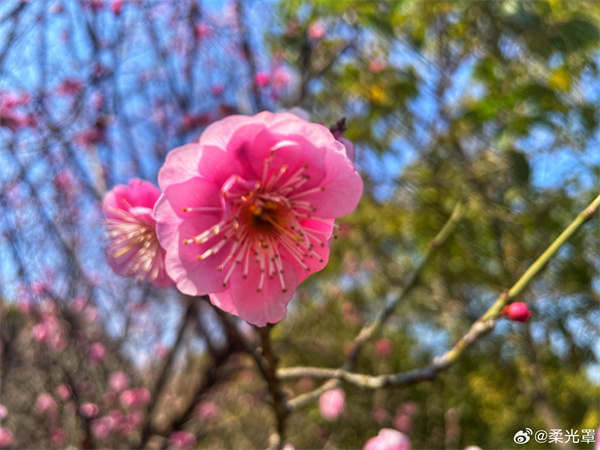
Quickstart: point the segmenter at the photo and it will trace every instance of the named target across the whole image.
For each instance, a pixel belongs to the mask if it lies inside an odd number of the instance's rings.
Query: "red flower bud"
[[[526,304],[522,302],[516,302],[506,306],[503,310],[501,314],[507,316],[511,320],[521,322],[526,322],[532,315]]]

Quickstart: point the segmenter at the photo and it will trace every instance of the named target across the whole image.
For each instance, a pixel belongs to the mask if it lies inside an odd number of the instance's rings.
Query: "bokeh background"
[[[504,289],[508,288],[597,194],[600,166],[598,111],[600,104],[600,3],[571,1],[458,1],[138,0],[3,0],[0,4],[0,270],[1,327],[0,446],[18,448],[163,448],[186,445],[199,448],[265,448],[274,423],[268,390],[252,356],[260,341],[254,328],[215,311],[206,301],[185,299],[174,288],[163,291],[114,275],[105,261],[101,201],[106,190],[138,176],[153,182],[168,150],[197,139],[206,125],[227,115],[300,108],[328,127],[346,117],[346,137],[356,145],[356,166],[365,181],[365,192],[357,211],[340,221],[329,266],[302,284],[284,320],[272,329],[272,345],[282,367],[301,365],[335,368],[344,364],[349,343],[403,287],[458,201],[464,202],[464,216],[449,239],[426,266],[415,287],[360,356],[356,371],[382,375],[422,367],[453,345]],[[534,314],[526,324],[503,319],[454,366],[430,383],[371,391],[345,385],[346,409],[336,420],[325,420],[316,401],[291,414],[285,441],[297,448],[360,448],[383,427],[399,429],[410,437],[413,448],[514,448],[513,436],[518,430],[595,429],[600,425],[599,307],[600,291],[599,226],[592,221],[575,235],[520,298]],[[283,383],[288,398],[316,389],[322,381],[304,378]],[[183,430],[194,438],[183,443],[172,436]],[[574,446],[530,443],[524,449]]]

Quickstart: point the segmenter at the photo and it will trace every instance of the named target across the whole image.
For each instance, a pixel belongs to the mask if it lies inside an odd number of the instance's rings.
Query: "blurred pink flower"
[[[68,385],[64,384],[62,384],[56,387],[55,391],[56,395],[63,400],[68,400],[71,396],[71,389]]]
[[[322,38],[325,34],[327,30],[326,25],[322,22],[319,21],[312,23],[309,27],[307,32],[308,36],[311,40],[318,40]]]
[[[164,193],[156,205],[157,235],[167,254],[165,261],[167,272],[175,280],[180,291],[189,295],[209,295],[214,305],[260,327],[285,318],[287,305],[301,281],[326,266],[329,256],[328,240],[332,233],[334,219],[352,212],[359,201],[362,191],[362,180],[346,156],[345,149],[324,126],[307,122],[292,114],[264,112],[251,117],[230,116],[209,126],[198,141],[171,151],[159,173],[159,183]]]
[[[410,401],[402,403],[398,409],[399,414],[406,414],[412,417],[413,417],[419,413],[420,409],[419,404],[413,401]]]
[[[45,322],[41,322],[33,327],[32,329],[33,339],[37,341],[38,342],[45,342],[46,338],[48,334],[48,326]]]
[[[98,406],[96,404],[87,402],[81,405],[79,409],[80,414],[84,417],[89,419],[94,417],[98,414],[99,410]]]
[[[214,420],[220,415],[221,411],[219,407],[213,402],[201,402],[195,407],[195,411],[196,415],[202,419],[207,420]]]
[[[14,439],[11,431],[5,428],[0,428],[0,447],[6,447],[12,444]]]
[[[375,345],[375,349],[378,355],[385,357],[390,355],[393,351],[393,345],[390,339],[386,338],[381,338]]]
[[[201,24],[197,24],[194,31],[196,36],[199,40],[202,40],[210,37],[212,33],[210,28],[207,24],[203,23],[199,23]]]
[[[324,418],[331,421],[336,419],[345,411],[345,394],[343,390],[338,388],[326,392],[320,397],[319,402],[320,412]]]
[[[0,420],[4,419],[7,416],[8,412],[7,408],[4,405],[0,404]]]
[[[91,323],[95,322],[98,317],[99,313],[97,308],[93,306],[86,306],[83,312],[84,318],[86,322]]]
[[[213,95],[217,96],[223,93],[224,89],[222,84],[218,83],[216,83],[211,86],[211,91]]]
[[[257,86],[262,87],[264,87],[270,80],[270,76],[268,73],[264,72],[259,72],[255,74],[254,80]]]
[[[130,389],[131,390],[126,390],[121,393],[120,398],[121,405],[126,409],[130,408],[134,403],[136,399],[136,396],[135,391]]]
[[[86,300],[84,297],[80,296],[76,296],[72,301],[71,303],[71,307],[74,312],[77,313],[81,312],[84,308],[86,304]]]
[[[196,441],[195,436],[191,433],[184,431],[179,431],[174,433],[170,436],[169,441],[172,446],[176,448],[190,448],[195,445]]]
[[[67,436],[64,430],[60,428],[56,428],[51,430],[49,435],[49,439],[54,445],[61,446],[66,442]]]
[[[112,390],[116,392],[119,392],[128,387],[129,383],[129,379],[125,373],[121,372],[116,372],[110,375],[109,381],[109,385]]]
[[[168,348],[164,345],[161,343],[156,343],[153,348],[155,353],[155,356],[159,359],[165,358],[168,353]]]
[[[294,446],[288,443],[287,443],[283,446],[282,450],[295,450]]]
[[[369,62],[369,70],[373,73],[379,73],[383,71],[387,66],[387,64],[385,60],[379,59],[375,59]]]
[[[91,422],[91,428],[92,434],[98,438],[102,439],[106,438],[110,434],[112,430],[115,425],[114,421],[108,416],[105,416],[100,418],[96,419]]]
[[[363,449],[364,450],[411,450],[411,444],[408,436],[396,430],[384,428],[380,430],[378,436],[372,438],[367,441]]]
[[[66,79],[57,87],[57,93],[63,95],[74,96],[78,94],[82,90],[83,86],[81,80],[75,79]]]
[[[106,349],[102,343],[96,342],[91,345],[88,354],[89,359],[93,362],[98,363],[104,361],[106,357]]]
[[[134,276],[138,279],[146,278],[154,287],[165,288],[174,284],[165,272],[165,253],[157,240],[155,227],[156,223],[152,211],[160,195],[160,190],[150,183],[140,179],[133,179],[128,186],[118,185],[106,194],[103,201],[103,210],[107,217],[106,222],[107,233],[110,240],[107,252],[107,259],[109,264],[116,273],[123,276]]]
[[[48,412],[53,410],[57,408],[56,402],[52,396],[48,393],[43,393],[38,396],[36,403],[36,408],[39,412],[43,413]]]
[[[404,433],[410,433],[412,429],[412,418],[410,415],[403,413],[397,413],[394,419],[394,427],[398,430]]]
[[[149,390],[143,387],[136,389],[135,394],[136,395],[135,400],[135,405],[141,407],[142,407],[149,403],[151,398],[151,395]]]
[[[114,15],[118,15],[121,13],[123,6],[123,0],[112,0],[111,9]]]
[[[387,410],[379,407],[373,410],[371,416],[374,422],[381,426],[390,420],[390,415]]]
[[[78,134],[75,138],[76,143],[83,147],[89,147],[100,143],[104,141],[106,137],[106,131],[103,125],[95,125]]]

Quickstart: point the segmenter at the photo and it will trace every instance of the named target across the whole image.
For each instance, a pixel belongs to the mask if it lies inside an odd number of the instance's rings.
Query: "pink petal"
[[[239,314],[236,307],[233,302],[230,289],[215,293],[208,294],[212,304],[224,311],[234,315],[238,316]]]
[[[264,283],[260,292],[257,291],[260,279],[260,266],[254,262],[250,264],[247,279],[242,278],[243,272],[241,268],[233,273],[229,283],[233,304],[236,308],[238,315],[248,322],[257,326],[264,326],[268,323],[275,323],[283,319],[287,313],[287,305],[294,295],[298,283],[296,275],[291,265],[283,260],[283,278],[287,291],[283,293],[280,279],[276,274],[272,279],[265,275]]]
[[[207,214],[191,211],[184,211],[185,208],[204,207],[217,208],[222,209],[220,190],[221,187],[210,181],[198,177],[194,177],[183,182],[169,185],[164,191],[164,195],[171,204],[171,210],[180,218],[185,220],[189,219],[194,220],[199,217]],[[223,212],[215,211],[207,213],[212,217],[216,224],[219,220]]]
[[[328,233],[328,237],[319,233],[315,235],[319,238],[320,242],[315,239],[310,239],[314,246],[312,250],[317,253],[318,257],[313,255],[313,257],[305,259],[305,263],[310,269],[309,271],[293,257],[288,250],[283,247],[279,249],[282,255],[282,258],[289,262],[296,274],[299,283],[305,280],[308,276],[321,270],[326,266],[329,258],[330,248],[328,240],[332,233],[334,222],[333,218],[325,223],[321,221],[306,219],[300,223],[304,227],[318,231]]]
[[[203,244],[192,243],[183,245],[183,239],[188,239],[198,235],[214,225],[214,221],[204,216],[199,216],[196,220],[183,221],[179,226],[175,235],[175,240],[168,248],[167,255],[165,261],[167,273],[175,282],[182,293],[194,296],[218,292],[224,290],[223,282],[225,275],[225,271],[220,271],[216,268],[223,263],[233,244],[233,238],[216,254],[208,257],[203,260],[198,260],[197,256],[202,254],[220,241],[223,237],[217,236]]]
[[[340,152],[328,151],[325,158],[326,178],[320,183],[325,189],[325,192],[317,192],[301,197],[310,203],[318,210],[314,213],[320,217],[335,218],[350,214],[356,207],[362,194],[363,184],[361,177],[354,169],[351,162]]]

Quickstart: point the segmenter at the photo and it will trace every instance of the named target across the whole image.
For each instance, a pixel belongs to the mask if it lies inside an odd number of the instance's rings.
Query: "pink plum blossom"
[[[53,397],[48,393],[43,393],[38,396],[36,403],[36,408],[39,412],[43,413],[48,412],[54,410],[57,406],[55,401]]]
[[[224,90],[224,89],[223,85],[219,83],[216,83],[211,86],[211,91],[213,95],[218,96],[222,94]]]
[[[383,356],[389,356],[393,351],[393,345],[390,339],[386,338],[381,338],[375,345],[375,349],[378,355]]]
[[[97,405],[92,403],[88,402],[84,403],[80,406],[79,411],[82,416],[86,418],[91,418],[95,417],[98,413],[99,409]]]
[[[7,408],[4,405],[0,404],[0,420],[4,419],[7,416],[8,412]]]
[[[105,416],[94,420],[91,424],[91,429],[92,433],[98,438],[103,439],[107,437],[111,432],[115,425],[114,421],[110,416]]]
[[[373,73],[379,73],[383,71],[387,66],[387,64],[385,60],[381,59],[375,59],[369,62],[369,70]]]
[[[345,411],[345,394],[343,390],[338,388],[326,392],[319,398],[319,406],[322,416],[327,420],[335,420]]]
[[[317,21],[319,22],[315,22],[310,25],[307,32],[308,36],[311,40],[316,40],[314,41],[321,39],[325,34],[327,30],[326,26],[324,23]]]
[[[66,79],[57,87],[57,93],[63,95],[74,96],[78,94],[83,88],[83,84],[80,80],[76,79]]]
[[[119,392],[128,387],[129,383],[129,379],[125,373],[121,372],[116,372],[110,375],[109,381],[109,385],[112,390],[116,392]]]
[[[196,441],[195,437],[192,433],[184,431],[179,431],[172,434],[169,439],[171,445],[176,448],[190,448],[195,445]]]
[[[61,446],[66,442],[67,436],[64,430],[60,428],[55,428],[50,431],[49,438],[52,443],[57,446]]]
[[[205,420],[213,420],[219,416],[221,412],[219,407],[213,402],[203,402],[198,404],[195,408],[195,413],[201,418]]]
[[[5,447],[10,445],[13,441],[14,440],[13,435],[11,431],[5,428],[0,427],[0,447]]]
[[[398,431],[391,429],[385,428],[380,430],[378,436],[372,438],[367,441],[363,449],[364,450],[411,450],[411,444],[408,436]]]
[[[131,407],[134,403],[136,398],[136,395],[134,390],[126,390],[121,393],[120,397],[120,401],[123,407],[123,408],[127,409]]]
[[[254,80],[257,86],[262,87],[264,87],[270,80],[270,76],[268,73],[264,72],[259,72],[255,74]]]
[[[92,362],[98,363],[104,361],[106,357],[106,349],[102,343],[96,342],[91,345],[88,352],[88,356]]]
[[[113,14],[118,16],[121,12],[123,7],[123,0],[112,0],[111,7]]]
[[[168,353],[168,348],[164,345],[161,343],[156,343],[153,347],[155,354],[155,356],[159,359],[165,358]]]
[[[135,402],[134,402],[136,406],[142,407],[149,403],[150,401],[151,395],[149,390],[143,387],[136,389],[135,393],[136,397],[135,398]]]
[[[287,305],[302,281],[325,266],[329,257],[328,240],[331,236],[335,219],[354,211],[362,192],[362,180],[346,156],[346,150],[324,126],[304,121],[294,114],[264,112],[253,116],[230,116],[209,126],[197,142],[170,151],[159,173],[159,184],[164,192],[154,211],[157,222],[157,236],[166,251],[165,263],[167,272],[184,294],[195,296],[209,294],[214,305],[260,327],[285,318]]]
[[[160,195],[160,190],[146,180],[134,179],[127,185],[117,185],[105,195],[103,202],[103,210],[107,217],[106,222],[107,233],[110,240],[107,252],[107,259],[109,264],[116,273],[123,276],[133,276],[140,280],[144,278],[154,286],[160,288],[166,288],[173,284],[165,271],[164,260],[165,254],[156,237],[155,227],[156,223],[152,215],[152,210]]]
[[[55,391],[56,395],[63,400],[68,400],[71,396],[71,389],[68,385],[64,384],[62,384],[56,387]]]

